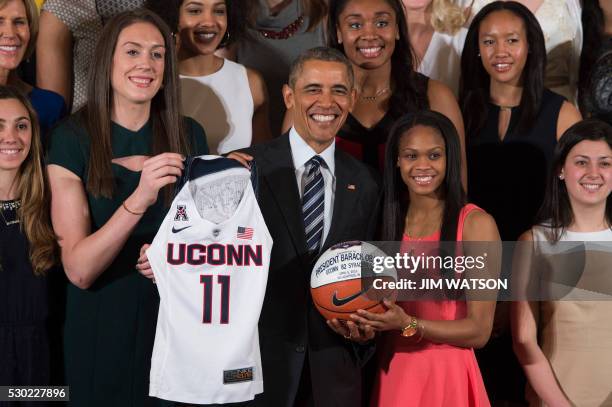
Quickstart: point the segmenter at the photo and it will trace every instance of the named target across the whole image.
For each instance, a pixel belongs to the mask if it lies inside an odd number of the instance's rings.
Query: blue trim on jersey
[[[203,176],[209,175],[218,172],[233,168],[241,168],[242,164],[235,160],[222,157],[209,160],[200,159],[196,156],[187,156],[184,162],[184,170],[182,175],[177,181],[175,185],[174,196],[178,194],[187,181],[197,179]],[[251,162],[251,181],[256,199],[258,198],[259,182],[258,184],[257,167],[254,159]]]

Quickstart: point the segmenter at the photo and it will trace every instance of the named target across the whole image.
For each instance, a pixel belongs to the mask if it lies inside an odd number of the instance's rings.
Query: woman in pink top
[[[372,406],[490,406],[473,350],[486,344],[491,331],[496,301],[427,300],[394,303],[386,302],[388,309],[384,314],[374,314],[361,310],[352,318],[362,325],[368,325],[383,333],[380,339],[378,367],[372,401]],[[493,218],[477,207],[467,203],[461,181],[459,137],[451,121],[442,114],[431,111],[422,111],[401,117],[393,127],[386,149],[382,241],[499,241],[499,235]]]

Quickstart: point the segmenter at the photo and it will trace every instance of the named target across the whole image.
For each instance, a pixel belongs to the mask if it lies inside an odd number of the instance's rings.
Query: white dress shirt
[[[324,183],[324,226],[321,246],[323,245],[328,235],[330,229],[333,212],[333,207],[336,181],[335,174],[335,162],[334,158],[335,152],[335,141],[318,155],[325,161],[325,165],[321,165],[321,171]],[[311,158],[317,154],[302,138],[297,132],[293,126],[289,133],[289,140],[299,194],[301,199],[304,191],[303,176],[306,169],[306,164]]]

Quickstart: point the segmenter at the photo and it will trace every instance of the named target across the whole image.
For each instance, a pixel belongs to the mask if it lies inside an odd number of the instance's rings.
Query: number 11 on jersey
[[[212,309],[213,287],[213,275],[200,275],[200,281],[203,286],[203,318],[202,323],[208,324],[212,322]],[[226,324],[229,322],[229,305],[230,283],[230,275],[217,275],[217,282],[221,287],[221,303],[220,324]]]

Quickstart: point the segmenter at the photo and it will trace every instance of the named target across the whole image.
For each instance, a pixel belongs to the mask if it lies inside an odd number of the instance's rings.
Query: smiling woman
[[[583,44],[583,26],[580,22],[580,15],[581,3],[586,7],[591,3],[597,3],[597,0],[592,1],[566,0],[517,0],[531,11],[537,20],[544,34],[547,59],[545,68],[544,83],[545,87],[563,96],[573,104],[576,99],[576,91],[578,79],[578,68],[580,64],[580,50]],[[471,10],[472,16],[487,5],[496,0],[459,0]]]
[[[17,68],[25,58],[29,58],[33,53],[38,30],[38,12],[34,0],[0,0],[0,85],[12,85],[27,95],[39,117],[43,138],[47,132],[65,113],[65,105],[61,96],[53,92],[33,87],[19,78]]]
[[[0,86],[0,299],[0,353],[2,360],[0,371],[0,382],[4,385],[45,385],[50,383],[49,344],[47,324],[49,311],[48,302],[47,273],[57,258],[57,247],[49,217],[49,194],[42,164],[42,151],[36,114],[24,95],[13,88]]]
[[[485,407],[490,405],[473,349],[484,346],[491,332],[495,302],[446,299],[441,301],[410,301],[393,303],[386,301],[387,312],[380,314],[360,310],[352,317],[354,321],[381,332],[377,348],[378,364],[371,406],[413,406],[444,407],[452,400],[452,405],[468,407]],[[498,241],[499,237],[494,220],[477,206],[467,203],[461,181],[461,149],[458,135],[451,121],[440,113],[426,110],[408,114],[396,121],[390,134],[385,155],[382,240],[403,242],[403,247],[413,241],[428,242],[434,247],[431,242],[446,241]],[[490,261],[491,272],[494,267]]]
[[[572,124],[581,118],[576,108],[559,95],[544,88],[544,70],[546,59],[543,34],[533,14],[522,4],[512,1],[497,1],[486,6],[476,15],[469,29],[462,58],[462,77],[460,91],[460,98],[467,130],[470,196],[472,200],[494,216],[498,223],[503,240],[514,240],[532,224],[533,218],[542,200],[543,188],[557,138]],[[515,196],[520,196],[522,203],[520,207],[513,206]],[[517,169],[516,156],[522,156],[521,168]],[[503,191],[512,191],[512,197]]]
[[[512,332],[515,352],[527,376],[529,384],[526,394],[531,406],[603,406],[609,404],[612,385],[608,373],[612,367],[612,330],[608,322],[612,309],[611,301],[570,301],[571,293],[561,301],[517,302],[512,304]],[[602,247],[609,247],[612,237],[612,127],[604,122],[589,118],[569,128],[560,139],[553,160],[553,169],[548,177],[545,200],[534,227],[521,236],[521,240],[532,241],[536,250],[545,252],[558,242],[580,242],[586,245],[591,241]],[[606,262],[602,270],[597,270],[597,250],[586,250],[584,268],[575,270],[582,276],[573,286],[580,287],[596,272],[604,271],[605,280],[609,281]],[[598,291],[608,293],[605,282],[595,278],[600,283],[591,293]],[[557,244],[556,253],[562,253],[567,246]],[[559,276],[564,271],[554,268],[552,272]],[[566,334],[570,333],[588,333],[588,339],[582,334]]]
[[[211,153],[224,154],[271,138],[268,120],[268,99],[266,85],[259,73],[252,69],[215,55],[217,50],[230,46],[245,37],[246,24],[245,5],[239,0],[147,0],[147,7],[161,15],[177,34],[178,42],[178,54],[182,96],[182,113],[197,120],[205,128]]]
[[[543,199],[543,193],[557,139],[567,128],[581,118],[576,108],[562,97],[544,87],[546,56],[544,36],[537,20],[528,8],[515,1],[496,1],[484,7],[474,18],[467,33],[461,64],[460,101],[466,123],[469,196],[471,200],[492,215],[496,220],[502,240],[515,240],[533,224],[534,217]],[[512,354],[507,319],[499,318],[496,322],[498,331],[488,346],[479,353],[479,360],[491,399],[521,401],[522,373]],[[507,367],[501,373],[498,368],[500,361]],[[498,309],[505,309],[502,302]]]
[[[148,402],[148,380],[158,303],[155,287],[134,270],[140,247],[152,240],[166,212],[163,189],[176,181],[183,168],[182,155],[207,153],[206,140],[201,127],[192,120],[180,117],[178,110],[178,78],[174,57],[174,43],[168,27],[151,11],[124,12],[111,19],[105,27],[96,50],[96,65],[92,67],[86,107],[53,131],[48,161],[48,169],[52,193],[52,222],[61,247],[63,267],[70,281],[67,294],[65,333],[66,377],[71,389],[71,401],[76,405],[98,406],[121,405],[141,405]]]
[[[355,83],[357,94],[355,105],[338,136],[338,147],[371,166],[382,171],[385,145],[393,122],[406,113],[428,108],[440,112],[450,118],[457,130],[462,147],[464,138],[463,123],[457,102],[450,89],[441,83],[415,72],[413,52],[409,42],[407,24],[403,6],[399,0],[335,0],[330,2],[330,15],[328,21],[328,45],[344,52],[351,62],[355,73]],[[465,184],[465,160],[462,160],[463,179]]]
[[[115,51],[112,62],[113,66],[111,73],[111,85],[113,89],[113,111],[116,116],[126,112],[126,108],[132,107],[140,104],[144,105],[148,104],[158,91],[162,83],[165,59],[165,49],[161,33],[151,24],[139,22],[126,27],[118,37]],[[148,62],[143,62],[143,57]]]

